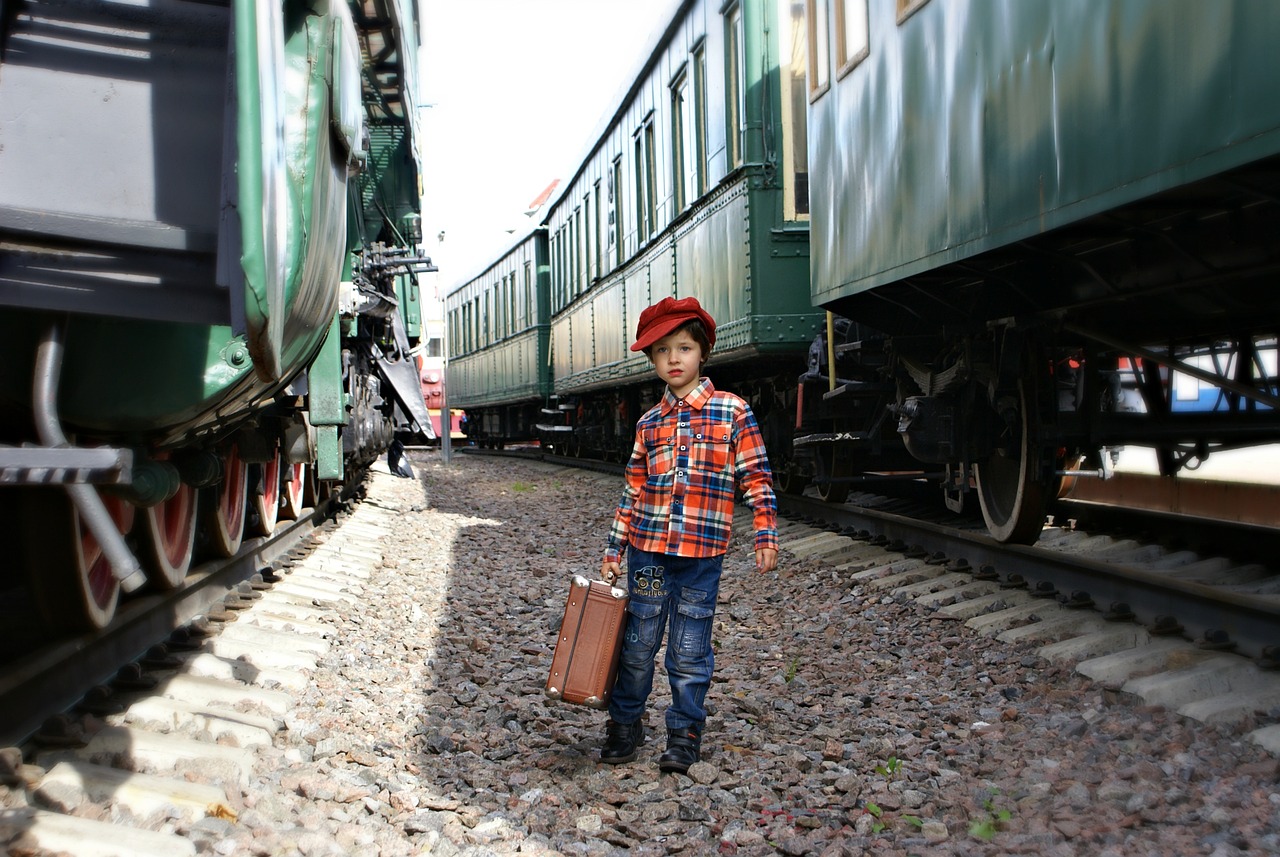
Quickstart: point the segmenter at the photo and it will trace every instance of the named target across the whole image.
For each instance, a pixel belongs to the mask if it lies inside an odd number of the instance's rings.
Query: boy
[[[669,630],[665,660],[673,701],[665,713],[668,747],[659,760],[660,771],[685,773],[698,759],[705,716],[704,702],[714,667],[711,634],[723,559],[730,540],[736,482],[754,513],[756,566],[761,574],[777,567],[776,503],[762,436],[748,403],[733,394],[717,391],[701,373],[715,340],[715,322],[694,298],[666,298],[641,312],[633,351],[644,351],[667,388],[662,400],[637,421],[633,451],[627,466],[625,493],[616,511],[601,569],[601,577],[612,584],[618,578],[623,551],[627,552],[630,602],[617,683],[612,693],[601,762],[615,764],[633,761],[644,739],[642,715],[652,686],[657,651]]]

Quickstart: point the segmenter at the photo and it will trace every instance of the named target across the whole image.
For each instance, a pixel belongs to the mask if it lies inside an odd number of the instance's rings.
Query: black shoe
[[[644,732],[643,722],[639,720],[631,724],[622,724],[610,719],[606,725],[606,737],[601,751],[600,762],[610,764],[619,764],[633,761],[636,757],[639,749],[643,742]]]
[[[699,761],[700,757],[701,731],[694,726],[684,729],[669,729],[667,749],[659,759],[659,767],[662,772],[686,773],[691,765]]]

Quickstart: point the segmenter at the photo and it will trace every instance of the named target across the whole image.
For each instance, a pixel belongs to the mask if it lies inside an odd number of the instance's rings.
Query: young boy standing
[[[644,739],[642,715],[652,687],[657,651],[668,634],[665,662],[673,700],[665,715],[669,743],[658,761],[661,771],[684,773],[699,758],[705,715],[704,703],[713,672],[712,627],[723,560],[730,539],[736,488],[740,487],[754,515],[756,565],[759,572],[769,572],[777,565],[776,503],[763,438],[748,403],[734,394],[718,391],[700,372],[715,342],[715,322],[694,298],[665,298],[641,312],[633,351],[644,351],[667,388],[661,401],[638,420],[632,454],[626,468],[624,495],[616,511],[600,576],[611,584],[619,577],[622,554],[627,552],[630,601],[617,682],[612,693],[601,761],[612,764],[633,761]]]

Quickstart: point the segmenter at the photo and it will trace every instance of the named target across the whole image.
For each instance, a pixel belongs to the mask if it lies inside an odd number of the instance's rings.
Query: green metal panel
[[[228,327],[118,319],[106,320],[91,316],[71,316],[67,322],[64,368],[59,398],[59,415],[70,426],[93,431],[150,432],[200,420],[217,403],[231,410],[261,394],[243,337],[236,337]],[[37,339],[48,320],[43,315],[23,310],[9,309],[0,314],[0,333],[11,352],[0,387],[0,401],[12,401],[18,408],[30,405],[30,382]]]
[[[401,275],[396,278],[397,297],[400,303],[400,312],[405,324],[406,335],[413,341],[419,340],[421,334],[422,322],[421,289],[415,277],[408,275]]]
[[[323,16],[312,14],[285,22],[279,4],[236,0],[236,64],[238,80],[239,211],[242,223],[245,322],[255,371],[265,383],[286,379],[309,360],[323,332],[323,323],[335,310],[337,297],[332,287],[343,262],[342,248],[346,227],[342,202],[346,179],[345,154],[335,169],[328,110],[333,100],[330,84],[343,90],[343,100],[359,99],[359,68],[347,68],[345,80],[333,77],[333,38],[355,41],[345,3],[317,3]],[[306,75],[287,74],[287,69],[307,68]]]
[[[936,266],[987,251],[1280,151],[1280,93],[1274,85],[1275,45],[1280,43],[1280,3],[1186,0],[1099,0],[1087,4],[1042,0],[931,0],[899,26],[891,4],[870,4],[871,56],[811,105],[809,116],[814,302],[825,303],[852,296]]]
[[[311,424],[317,428],[317,476],[321,479],[339,479],[343,477],[343,451],[337,428],[346,425],[347,418],[341,355],[341,322],[335,313],[319,352],[309,370],[308,403]]]

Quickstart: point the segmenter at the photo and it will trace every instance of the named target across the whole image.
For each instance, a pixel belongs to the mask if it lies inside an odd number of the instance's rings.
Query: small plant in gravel
[[[517,481],[512,485],[512,490],[518,493],[521,493],[535,490],[536,486],[532,483]]]
[[[784,681],[789,684],[794,680],[798,670],[798,658],[794,658],[787,666],[784,673]]]
[[[995,835],[1012,816],[1009,810],[997,807],[995,799],[1000,793],[998,789],[992,789],[988,798],[983,802],[983,806],[986,811],[986,816],[971,822],[968,832],[973,836],[988,842],[994,839]]]
[[[864,811],[875,818],[871,830],[873,835],[878,834],[887,828],[893,819],[885,819],[883,808],[872,802],[867,802]],[[900,817],[902,821],[918,828],[923,827],[923,820],[916,816],[907,814]]]
[[[896,757],[891,756],[884,764],[876,766],[875,772],[881,775],[888,781],[894,780],[901,770],[901,761]]]

